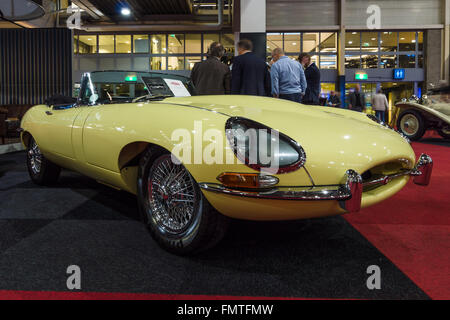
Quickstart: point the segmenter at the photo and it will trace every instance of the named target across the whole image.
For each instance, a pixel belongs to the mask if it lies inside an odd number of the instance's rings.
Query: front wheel
[[[141,158],[139,166],[138,183],[138,199],[142,217],[155,241],[163,248],[173,253],[182,255],[196,253],[210,248],[220,241],[226,231],[229,219],[214,210],[203,195],[197,183],[184,166],[173,162],[170,153],[160,148],[150,147]]]
[[[438,134],[445,139],[450,139],[450,129],[438,129]]]
[[[60,174],[61,168],[52,162],[45,158],[45,157],[41,152],[36,142],[33,138],[31,138],[27,147],[27,166],[30,178],[35,183],[39,185],[49,185],[54,183],[57,181]]]
[[[413,141],[419,140],[424,134],[426,130],[425,122],[421,114],[417,111],[409,109],[403,112],[400,115],[397,122],[397,128],[408,138]]]

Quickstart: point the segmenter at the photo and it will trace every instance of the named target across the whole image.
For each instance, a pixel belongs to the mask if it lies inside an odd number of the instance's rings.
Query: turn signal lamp
[[[256,189],[267,188],[271,187],[275,185],[279,182],[279,178],[269,175],[264,175],[256,173],[230,173],[228,172],[220,174],[217,178],[225,187],[232,188],[237,188]]]

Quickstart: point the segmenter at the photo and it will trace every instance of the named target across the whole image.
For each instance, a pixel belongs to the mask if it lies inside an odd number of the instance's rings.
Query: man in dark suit
[[[361,88],[359,84],[356,84],[356,86],[354,90],[349,96],[349,109],[360,112],[363,112],[366,108],[366,102],[365,95],[362,91],[361,93]]]
[[[232,94],[252,95],[263,96],[271,96],[271,84],[269,71],[266,62],[261,58],[257,56],[252,52],[253,46],[252,41],[245,39],[243,39],[238,42],[238,50],[239,56],[235,57],[232,67],[232,88],[231,90]]]
[[[230,93],[231,81],[231,73],[228,66],[221,62],[221,59],[225,52],[223,45],[217,42],[212,42],[208,51],[208,56],[206,60],[195,64],[191,73],[191,79],[196,89],[197,94],[202,95],[221,95]]]
[[[307,83],[306,91],[302,101],[305,104],[315,105],[319,105],[319,97],[321,88],[320,83],[320,71],[318,67],[317,67],[315,63],[311,63],[311,57],[308,53],[303,53],[299,55],[299,60],[300,64],[302,64],[306,71],[304,71]]]

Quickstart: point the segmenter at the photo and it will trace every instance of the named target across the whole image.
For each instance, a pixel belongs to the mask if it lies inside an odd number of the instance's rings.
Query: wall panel
[[[72,95],[72,43],[71,30],[52,28],[50,29],[0,29],[0,105],[17,104],[21,105],[43,103],[45,99],[54,94]]]

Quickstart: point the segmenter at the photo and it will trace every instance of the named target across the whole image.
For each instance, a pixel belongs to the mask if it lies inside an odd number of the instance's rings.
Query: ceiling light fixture
[[[121,14],[125,16],[131,15],[130,14],[131,12],[129,8],[122,8],[121,10]]]

